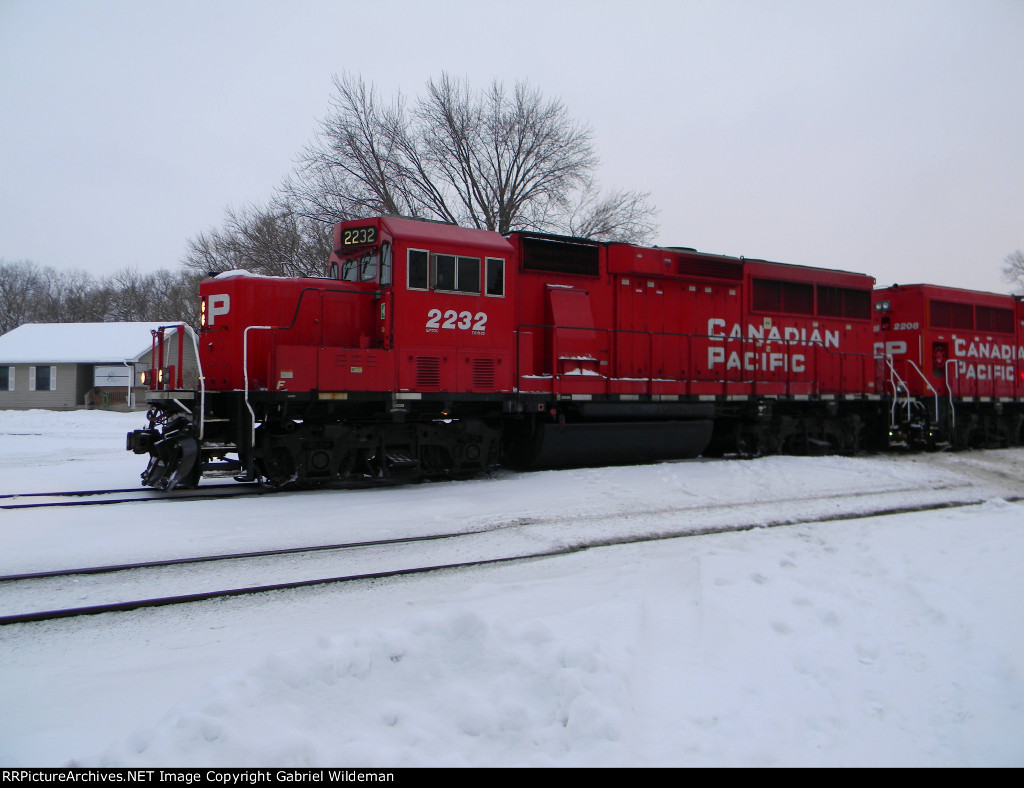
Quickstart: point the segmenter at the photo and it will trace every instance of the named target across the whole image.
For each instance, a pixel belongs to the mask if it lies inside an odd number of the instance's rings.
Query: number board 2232
[[[348,246],[358,246],[377,243],[377,228],[374,226],[361,226],[363,227],[344,228],[341,232],[341,244],[343,247]]]

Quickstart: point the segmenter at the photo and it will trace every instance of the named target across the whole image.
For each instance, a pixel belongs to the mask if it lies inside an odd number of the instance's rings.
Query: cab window
[[[439,290],[480,295],[481,291],[481,258],[466,257],[452,255],[436,254],[434,258],[434,289]]]
[[[381,247],[380,270],[380,285],[383,287],[390,286],[392,281],[392,252],[390,243],[384,242]]]
[[[340,279],[344,281],[355,282],[369,282],[376,281],[378,269],[378,253],[374,251],[358,257],[354,257],[343,260],[341,264]]]
[[[485,295],[503,297],[504,295],[504,260],[499,258],[486,258],[486,273],[485,275],[486,285]]]
[[[411,249],[408,251],[407,266],[407,287],[411,290],[427,290],[429,286],[428,264],[429,258],[428,252],[424,250],[415,250]]]

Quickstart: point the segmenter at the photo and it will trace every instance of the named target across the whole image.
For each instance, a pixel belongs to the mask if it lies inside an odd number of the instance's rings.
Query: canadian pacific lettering
[[[828,349],[838,349],[840,345],[840,332],[836,330],[821,330],[817,327],[761,325],[734,323],[730,328],[724,319],[713,318],[708,321],[708,338],[713,341],[726,343],[721,346],[709,346],[707,360],[709,369],[724,367],[726,371],[734,370],[802,373],[807,371],[806,353],[801,349],[811,346],[819,346]],[[741,346],[733,349],[727,343],[741,342]],[[754,349],[748,349],[750,341],[756,343]]]

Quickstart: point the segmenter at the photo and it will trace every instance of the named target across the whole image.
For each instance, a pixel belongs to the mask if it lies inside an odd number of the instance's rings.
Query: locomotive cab
[[[392,281],[392,253],[393,241],[389,233],[375,223],[361,223],[357,226],[337,225],[334,231],[334,250],[329,261],[328,278],[351,284],[358,292],[372,292],[375,300],[379,302],[379,308],[361,316],[366,322],[358,339],[359,347],[390,347],[389,321],[392,303],[390,292]]]
[[[202,389],[194,405],[175,405],[187,397],[169,398],[153,407],[146,441],[134,440],[141,452],[163,440],[165,458],[153,462],[143,482],[164,489],[192,484],[202,477],[229,473],[239,480],[260,480],[275,486],[377,478],[467,475],[498,464],[503,394],[513,391],[513,363],[506,339],[512,331],[512,300],[506,297],[511,247],[499,234],[389,216],[337,224],[325,278],[260,277],[245,271],[228,271],[204,280],[200,286],[202,324],[199,337]]]

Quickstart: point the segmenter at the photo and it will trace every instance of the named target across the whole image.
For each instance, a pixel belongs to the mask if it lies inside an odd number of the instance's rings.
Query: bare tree
[[[408,124],[408,116],[403,98],[399,93],[389,106],[381,106],[375,89],[363,80],[347,76],[333,79],[338,94],[331,98],[331,111],[321,123],[318,139],[301,153],[296,173],[284,182],[282,190],[301,215],[328,224],[352,218],[381,214],[420,215],[419,198],[408,190],[410,169],[405,154],[414,148]]]
[[[654,214],[647,200],[650,194],[617,190],[601,196],[596,189],[587,189],[581,193],[579,201],[567,210],[562,221],[568,233],[575,236],[604,241],[635,242],[639,240],[648,241],[657,229],[653,219]]]
[[[49,267],[42,270],[40,286],[36,298],[36,311],[34,319],[40,322],[100,322],[104,320],[110,306],[111,290],[88,273],[80,270],[60,271]]]
[[[1015,289],[1017,293],[1024,293],[1024,253],[1020,250],[1016,250],[1004,258],[1003,276]]]
[[[107,279],[105,284],[113,293],[106,316],[107,320],[113,322],[145,321],[151,319],[156,294],[151,275],[142,273],[136,268],[124,268]]]
[[[153,286],[157,295],[153,311],[148,319],[169,322],[184,321],[195,329],[199,328],[200,309],[199,284],[205,274],[184,269],[172,272],[162,268],[152,275]]]
[[[0,261],[0,333],[5,333],[26,322],[64,322],[165,321],[169,323],[184,320],[194,327],[198,325],[199,307],[198,286],[202,274],[184,269],[173,272],[163,269],[153,273],[143,273],[134,268],[127,268],[100,280],[83,271],[61,271],[51,268],[41,268],[29,261],[10,263]]]
[[[38,300],[43,288],[43,274],[35,263],[26,260],[10,262],[0,261],[0,334],[10,331],[22,324],[36,319],[38,311]]]
[[[228,208],[223,228],[202,233],[190,240],[183,264],[189,271],[203,273],[242,269],[266,275],[299,276],[323,275],[331,249],[330,227],[292,211],[286,203],[279,202],[266,207],[252,206],[238,211]]]
[[[510,91],[496,80],[483,92],[474,92],[467,82],[446,75],[427,83],[425,93],[410,110],[400,93],[387,104],[381,102],[375,88],[352,74],[334,78],[337,94],[315,140],[301,155],[298,168],[281,189],[297,213],[326,224],[349,218],[384,213],[430,218],[504,233],[523,229],[580,234],[643,242],[653,236],[655,210],[648,202],[649,194],[619,190],[602,197],[592,175],[599,162],[593,149],[591,129],[572,120],[562,101],[545,99],[540,91],[520,82]]]

